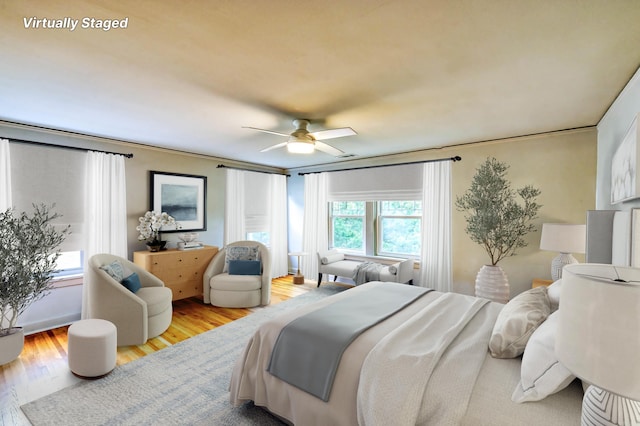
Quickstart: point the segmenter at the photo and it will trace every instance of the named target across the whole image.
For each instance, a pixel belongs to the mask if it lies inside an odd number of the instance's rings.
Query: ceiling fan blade
[[[260,152],[265,152],[282,147],[286,146],[287,144],[286,140],[285,142],[280,143],[266,148],[261,150]]]
[[[287,133],[283,133],[269,130],[252,127],[244,126],[241,127],[243,128],[255,130],[262,132],[288,137],[290,135]]]
[[[346,128],[341,128],[322,130],[314,132],[308,133],[312,136],[317,140],[323,140],[335,138],[355,135],[357,134],[353,129],[349,127],[344,127]]]
[[[342,151],[332,146],[316,140],[314,145],[316,149],[337,157],[346,154]]]

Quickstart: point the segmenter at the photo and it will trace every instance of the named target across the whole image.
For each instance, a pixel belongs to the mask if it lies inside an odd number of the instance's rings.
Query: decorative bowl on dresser
[[[212,259],[219,250],[214,246],[203,246],[205,247],[193,250],[186,250],[170,249],[158,252],[140,251],[134,252],[134,263],[142,267],[163,281],[166,287],[171,288],[173,295],[172,301],[196,296],[203,299],[203,274]]]

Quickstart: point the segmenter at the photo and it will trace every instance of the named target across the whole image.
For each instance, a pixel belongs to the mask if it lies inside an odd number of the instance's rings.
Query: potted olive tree
[[[61,215],[52,212],[54,206],[34,205],[32,214],[24,212],[18,214],[12,208],[0,213],[0,366],[17,358],[22,350],[24,341],[22,328],[15,326],[19,316],[34,302],[45,296],[50,290],[52,274],[55,269],[57,259],[60,253],[56,249],[63,241],[69,231],[69,226],[59,231],[50,223]]]
[[[477,170],[470,187],[462,196],[456,199],[457,210],[466,212],[465,218],[467,223],[465,230],[473,241],[483,246],[490,258],[490,264],[483,266],[478,273],[476,280],[476,295],[504,303],[509,300],[509,286],[507,278],[498,262],[507,257],[515,255],[518,249],[525,247],[527,243],[524,237],[529,233],[536,230],[532,222],[536,217],[541,205],[536,202],[536,197],[542,192],[532,186],[528,185],[514,191],[506,177],[508,165],[493,158],[488,158]]]

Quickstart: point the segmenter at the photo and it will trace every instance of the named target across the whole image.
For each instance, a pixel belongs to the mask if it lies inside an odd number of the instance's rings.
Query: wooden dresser
[[[163,281],[167,287],[173,291],[173,300],[177,300],[195,296],[201,298],[203,297],[203,275],[210,262],[218,251],[218,247],[206,246],[200,249],[184,250],[170,249],[158,252],[142,251],[135,252],[133,257],[134,263],[142,267]]]

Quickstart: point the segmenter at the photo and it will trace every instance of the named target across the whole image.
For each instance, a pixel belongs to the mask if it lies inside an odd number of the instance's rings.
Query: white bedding
[[[278,379],[266,371],[272,348],[281,328],[294,318],[345,297],[365,297],[366,290],[373,286],[402,284],[374,282],[353,288],[319,302],[285,314],[262,325],[251,338],[234,369],[230,387],[232,404],[239,405],[250,400],[292,423],[301,425],[412,424],[518,425],[545,424],[571,425],[579,423],[582,393],[580,385],[574,385],[539,402],[520,404],[513,403],[510,397],[520,378],[520,359],[493,359],[488,352],[488,342],[494,322],[502,305],[458,294],[431,292],[400,312],[359,336],[344,353],[327,403]]]

